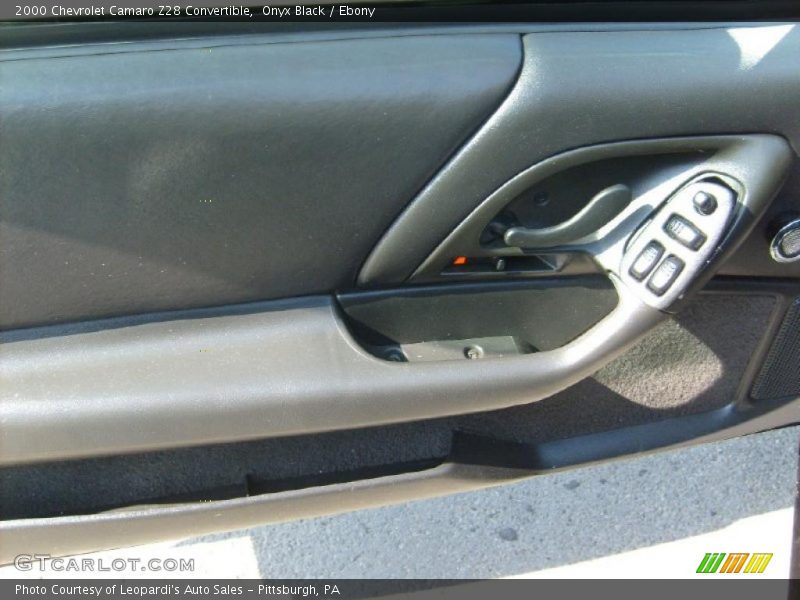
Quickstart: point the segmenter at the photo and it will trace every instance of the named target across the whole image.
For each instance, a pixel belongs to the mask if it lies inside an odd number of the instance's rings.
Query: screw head
[[[464,353],[466,358],[471,360],[475,360],[483,357],[483,352],[482,347],[475,345],[465,348]]]
[[[396,348],[392,348],[387,351],[384,356],[386,360],[394,362],[405,362],[406,358],[402,351]]]

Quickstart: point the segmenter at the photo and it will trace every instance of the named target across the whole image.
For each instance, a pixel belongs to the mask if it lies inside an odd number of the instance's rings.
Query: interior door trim
[[[800,26],[789,25],[734,29],[549,33],[535,33],[523,36],[524,62],[518,81],[502,105],[403,211],[367,258],[358,277],[361,285],[385,285],[405,281],[451,231],[506,182],[536,164],[573,149],[599,144],[639,139],[765,132],[784,136],[797,154],[800,144],[800,123],[797,119],[800,78],[797,74],[796,58],[800,53]],[[747,40],[763,39],[774,36],[774,48],[754,64],[747,62]]]

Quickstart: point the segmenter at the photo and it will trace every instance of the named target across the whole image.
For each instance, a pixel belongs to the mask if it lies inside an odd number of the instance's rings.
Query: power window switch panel
[[[695,250],[699,249],[706,240],[706,236],[689,221],[678,215],[672,215],[667,222],[664,227],[669,236],[676,240],[688,248]]]
[[[657,268],[647,283],[647,287],[654,293],[659,296],[664,294],[669,288],[680,274],[684,267],[684,262],[676,256],[670,254]]]
[[[651,241],[647,245],[641,252],[631,266],[629,270],[631,276],[640,281],[646,277],[653,269],[660,259],[664,251],[664,247],[659,243],[655,241]]]

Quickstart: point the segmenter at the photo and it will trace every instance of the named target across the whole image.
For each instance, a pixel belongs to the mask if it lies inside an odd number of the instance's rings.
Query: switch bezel
[[[729,186],[722,183],[724,176],[706,173],[686,184],[665,201],[631,237],[622,257],[619,272],[621,279],[642,301],[663,311],[686,293],[691,284],[719,249],[727,233],[735,212],[738,196]],[[664,292],[660,294],[650,289],[647,281],[638,280],[630,274],[630,268],[647,245],[654,240],[665,248],[663,257],[651,272],[655,273],[669,256],[675,256],[684,263],[684,267]],[[692,225],[705,236],[705,241],[698,249],[692,249],[666,232],[666,224],[675,214]],[[699,191],[715,196],[718,206],[710,215],[702,215],[695,210],[693,199]]]

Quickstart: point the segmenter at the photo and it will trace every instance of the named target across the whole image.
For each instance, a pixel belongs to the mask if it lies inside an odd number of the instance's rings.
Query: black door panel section
[[[532,444],[666,418],[716,410],[736,399],[746,402],[749,383],[761,363],[759,346],[769,345],[770,331],[781,322],[799,287],[744,280],[714,281],[710,291],[701,292],[681,314],[664,321],[638,343],[591,377],[546,400],[520,407],[437,420],[295,438],[274,439],[237,446],[212,446],[206,457],[201,449],[174,450],[171,460],[168,454],[131,455],[114,459],[91,459],[117,465],[92,484],[82,472],[90,469],[91,461],[54,462],[52,468],[31,466],[5,467],[2,471],[5,509],[0,514],[24,513],[24,508],[11,508],[18,500],[10,483],[42,469],[41,483],[27,482],[31,496],[50,478],[52,485],[69,486],[73,473],[86,487],[105,485],[104,481],[117,477],[130,477],[137,460],[147,472],[163,471],[168,463],[188,463],[177,471],[182,475],[171,482],[167,472],[137,493],[143,498],[198,493],[200,488],[233,486],[233,480],[223,478],[234,472],[234,463],[245,465],[239,476],[252,472],[258,479],[292,479],[306,474],[335,470],[351,471],[380,464],[420,461],[447,454],[450,429],[464,429],[486,436],[491,435]],[[49,514],[57,510],[43,498],[23,502],[28,508],[28,516]],[[98,493],[73,489],[71,497],[87,496],[71,510],[85,512],[90,501],[99,507]],[[205,464],[202,475],[192,476],[190,464]],[[121,504],[127,492],[121,490],[115,493],[113,503]],[[341,447],[359,447],[358,454],[340,452]],[[137,489],[142,481],[114,487]],[[258,460],[270,464],[269,471],[257,465]],[[214,462],[226,462],[226,467],[214,469]],[[300,449],[310,450],[304,457]]]
[[[94,513],[131,505],[185,503],[321,485],[314,479],[321,476],[327,484],[345,481],[354,481],[397,472],[415,470],[414,466],[443,461],[451,451],[452,430],[445,421],[430,421],[319,434],[267,439],[117,456],[0,468],[0,520]],[[40,494],[37,490],[48,489],[52,493]]]
[[[443,458],[449,454],[453,431],[463,430],[484,436],[531,444],[578,436],[670,418],[713,411],[728,405],[748,378],[742,379],[774,313],[780,318],[774,290],[736,281],[699,295],[683,313],[663,323],[644,339],[591,377],[548,399],[524,406],[465,416],[382,427],[122,456],[0,468],[0,513],[4,520],[88,513],[125,505],[218,499],[220,494],[243,494],[250,482],[297,481],[319,473],[360,472],[383,465],[418,463]]]
[[[600,432],[672,417],[709,412],[730,404],[743,383],[742,378],[766,330],[776,307],[776,297],[768,290],[736,282],[711,293],[701,293],[683,313],[662,323],[643,340],[589,378],[548,399],[520,407],[457,417],[374,428],[101,458],[0,468],[0,514],[4,520],[88,513],[128,505],[218,499],[220,494],[243,494],[252,482],[297,481],[319,473],[360,472],[383,465],[418,463],[443,458],[450,453],[452,431],[463,430],[484,436],[531,444]]]
[[[800,52],[800,29],[790,24],[781,27],[732,30],[723,28],[698,31],[658,31],[591,33],[547,33],[527,35],[523,37],[525,56],[520,78],[504,103],[407,208],[376,247],[359,275],[363,284],[396,283],[406,280],[447,235],[489,196],[526,168],[571,149],[614,141],[677,136],[762,132],[783,135],[795,150],[800,146],[800,124],[795,116],[800,108],[800,80],[797,76],[796,57]],[[771,35],[774,39],[770,52],[761,55],[753,48]],[[408,239],[400,232],[416,232]]]
[[[675,189],[670,181],[651,190],[605,235],[584,248],[606,268],[619,302],[607,315],[581,310],[584,302],[596,309],[592,297],[576,291],[574,300],[560,303],[565,313],[580,311],[579,320],[567,314],[553,316],[553,321],[573,320],[572,326],[562,327],[560,344],[540,352],[525,330],[488,331],[476,325],[444,334],[423,326],[408,339],[391,332],[394,317],[388,316],[389,336],[379,321],[359,324],[396,344],[406,361],[381,360],[367,353],[348,331],[329,296],[239,309],[233,314],[203,312],[198,316],[70,335],[54,336],[54,329],[3,343],[0,372],[6,385],[0,392],[4,464],[107,454],[365,426],[459,414],[529,403],[553,395],[600,369],[664,318],[661,311],[689,298],[691,289],[713,273],[710,265],[732,251],[766,207],[789,162],[785,142],[774,136],[743,136],[726,146],[727,152],[713,154],[710,165],[734,176],[735,192],[718,184],[690,182],[671,200],[664,201]],[[638,280],[627,281],[629,249],[638,257],[631,235],[647,216],[667,244],[664,215],[689,211],[699,192],[717,196],[720,207],[706,218],[715,219],[701,263],[691,265],[671,252],[649,277],[647,294]],[[49,434],[43,439],[32,434],[43,429]],[[731,177],[712,173],[714,181]],[[451,360],[461,352],[465,360]]]
[[[532,337],[523,330],[489,331],[479,325],[443,335],[435,329],[399,340],[381,331],[381,323],[361,323],[401,346],[403,361],[381,360],[364,349],[350,333],[332,297],[325,295],[195,315],[119,328],[58,336],[57,327],[4,342],[0,370],[5,385],[0,390],[3,451],[0,464],[118,453],[350,428],[476,412],[534,402],[555,394],[600,369],[665,318],[664,310],[674,310],[705,282],[749,232],[781,184],[792,155],[785,139],[772,134],[644,140],[593,146],[553,157],[520,173],[483,201],[428,259],[441,270],[462,248],[463,239],[478,253],[481,234],[491,219],[540,179],[592,161],[676,153],[678,160],[655,161],[662,169],[647,176],[645,190],[637,194],[638,179],[625,182],[631,203],[591,238],[570,249],[588,255],[605,270],[619,300],[605,317],[590,295],[577,292],[556,322],[570,319],[569,311],[582,313],[561,329],[559,345]],[[341,206],[330,202],[320,211],[321,186],[319,196],[288,204],[256,203],[260,220],[244,219],[258,230],[257,241],[240,232],[243,265],[262,270],[271,248],[284,266],[295,265],[286,277],[259,279],[276,289],[293,282],[330,288],[347,283],[328,279],[350,262],[345,248],[366,240],[351,210],[375,223],[376,213],[365,210],[363,193]],[[718,195],[719,209],[705,218],[716,223],[695,263],[672,247],[645,284],[629,277],[628,250],[636,251],[635,233],[650,218],[655,224],[681,202],[693,208],[694,196],[683,201],[680,190],[690,185],[705,193]],[[395,259],[384,258],[393,238],[407,241],[403,261],[411,260],[437,222],[410,224],[406,217],[431,203],[424,196],[454,167],[451,162],[395,224],[371,257],[387,265]],[[42,302],[63,316],[70,292],[31,268],[10,278],[12,292],[20,281],[48,282],[52,294]],[[150,228],[133,220],[145,236],[155,233],[180,245],[184,231],[171,210],[152,213]],[[213,231],[214,249],[229,264],[225,248],[234,231],[206,218],[188,222]],[[118,227],[116,204],[95,206],[98,216],[78,221],[92,230],[106,217]],[[43,254],[70,262],[69,250],[47,243],[46,250],[25,255],[39,265]],[[27,244],[13,236],[3,239],[8,261],[24,265],[27,261],[10,259]],[[308,157],[287,150],[286,158],[296,169]],[[59,280],[86,296],[85,280]],[[504,253],[523,257],[536,248],[507,247]],[[507,101],[486,125],[500,130],[494,120],[508,114]],[[453,161],[458,162],[483,136],[480,131]],[[488,38],[486,43],[510,50],[507,38]],[[439,213],[458,212],[451,199],[440,203]],[[310,192],[303,176],[292,176],[290,187],[299,181],[304,195]],[[482,173],[507,170],[505,163],[483,167]],[[12,189],[29,190],[37,184],[17,181]],[[590,198],[618,203],[602,190]],[[197,229],[192,229],[191,244],[205,243]],[[292,122],[292,131],[305,131],[303,122]],[[512,145],[497,160],[510,160]],[[722,182],[730,192],[724,199],[718,187]],[[347,228],[329,217],[348,218]],[[126,150],[124,164],[137,164]],[[20,297],[39,298],[29,288]],[[171,289],[181,288],[180,282],[168,279]],[[46,223],[63,223],[39,213]],[[340,167],[347,154],[330,163]],[[659,243],[672,243],[664,231]],[[32,432],[48,430],[44,440]],[[101,280],[116,292],[121,287]],[[342,108],[349,116],[353,102]],[[33,302],[14,309],[29,310]],[[593,310],[580,311],[587,301]],[[510,98],[520,103],[518,90]],[[363,112],[354,118],[370,120]]]
[[[616,289],[604,276],[584,276],[547,281],[537,280],[473,284],[454,284],[410,287],[390,290],[359,292],[338,295],[338,299],[353,336],[376,356],[390,360],[433,360],[439,357],[451,359],[471,359],[498,354],[519,354],[551,350],[567,344],[611,312],[617,303]]]
[[[434,279],[461,281],[470,280],[513,279],[558,276],[551,278],[551,281],[564,276],[575,275],[602,274],[604,270],[587,254],[579,252],[559,252],[547,253],[544,251],[535,253],[516,256],[456,256],[437,273],[433,274]]]
[[[800,396],[800,296],[792,303],[772,344],[753,387],[752,398],[756,400],[776,399]]]
[[[20,552],[62,556],[188,537],[354,511],[474,490],[513,482],[520,479],[592,462],[744,435],[776,428],[800,420],[800,401],[795,401],[778,407],[763,405],[748,412],[735,411],[727,407],[708,413],[534,445],[479,436],[464,432],[454,436],[451,452],[440,465],[419,470],[420,463],[414,463],[408,472],[381,476],[381,469],[376,469],[377,477],[306,487],[302,479],[296,489],[221,499],[203,492],[206,502],[168,503],[161,507],[149,504],[97,514],[10,520],[0,524],[0,563],[10,563]]]
[[[589,461],[691,442],[695,436],[717,439],[758,431],[800,419],[798,403],[748,402],[747,393],[764,345],[799,288],[767,282],[728,280],[713,284],[712,292],[699,294],[685,311],[656,328],[651,334],[592,377],[545,401],[498,411],[382,427],[84,460],[0,468],[0,562],[10,561],[21,547],[58,555],[118,546],[119,527],[126,530],[126,543],[141,543],[350,510],[488,486]],[[210,509],[217,518],[203,518]]]
[[[415,270],[410,280],[425,281],[454,273],[451,256],[466,256],[470,265],[477,259],[502,257],[509,265],[518,257],[539,257],[551,266],[550,273],[543,269],[529,269],[526,275],[533,276],[574,272],[576,268],[583,270],[580,253],[587,240],[596,239],[598,231],[622,214],[635,199],[670,181],[682,182],[698,171],[712,149],[734,140],[669,139],[645,140],[587,147],[561,154],[534,165],[508,181],[471,212]],[[554,249],[550,238],[569,233]],[[595,206],[603,213],[599,223],[592,215]],[[404,234],[401,230],[392,230],[387,236]],[[514,270],[502,269],[509,275]]]
[[[91,54],[64,55],[64,49],[17,59],[18,53],[7,50],[0,59],[0,136],[0,329],[59,322],[320,293],[351,285],[364,258],[394,218],[457,147],[500,103],[516,77],[521,59],[519,36],[509,35],[424,36],[303,43],[238,43],[227,46],[149,49],[145,46],[96,46]]]
[[[724,408],[734,402],[745,411],[750,403],[748,392],[769,347],[773,329],[780,323],[787,304],[799,288],[738,279],[713,280],[710,289],[697,295],[684,310],[661,323],[630,349],[591,376],[563,391],[539,402],[501,410],[454,417],[458,427],[482,435],[529,443],[539,443],[704,413]]]
[[[629,293],[658,310],[675,311],[703,285],[751,232],[782,185],[792,161],[792,150],[783,138],[770,135],[749,135],[641,140],[587,147],[553,157],[525,170],[496,190],[442,241],[412,275],[411,282],[481,275],[514,277],[518,273],[506,267],[521,256],[528,265],[532,259],[550,268],[542,268],[536,263],[523,275],[541,277],[565,274],[573,259],[585,264],[587,255],[602,269],[623,282],[620,293]],[[584,207],[560,226],[537,228],[523,222],[519,215],[532,212],[541,194],[569,197],[577,189],[584,193]],[[606,177],[579,187],[561,174],[604,172]],[[583,236],[551,249],[551,235],[579,230]],[[637,168],[616,172],[602,167],[631,155]],[[396,225],[383,240],[409,238],[411,234]],[[641,157],[655,157],[649,168]],[[595,223],[599,213],[604,213],[602,226]],[[589,220],[593,226],[584,229],[580,221]],[[381,261],[380,247],[371,257]],[[620,204],[614,196],[623,195],[625,204]],[[487,231],[497,234],[487,242]],[[606,187],[621,177],[623,182]],[[591,186],[602,188],[595,194]],[[521,208],[520,197],[527,198]],[[605,202],[606,208],[594,209]]]
[[[20,552],[71,553],[311,516],[470,489],[625,455],[759,431],[800,421],[800,403],[794,385],[799,264],[774,261],[769,244],[798,207],[800,136],[800,29],[783,25],[766,27],[607,31],[421,35],[420,29],[336,40],[242,37],[157,41],[0,51],[0,115],[0,563]],[[711,280],[721,271],[748,277]]]
[[[61,336],[55,334],[59,326],[45,327],[41,334],[3,343],[0,359],[0,421],[0,464],[89,456],[340,429],[430,418],[522,404],[548,397],[598,370],[665,317],[627,293],[610,313],[575,340],[556,349],[524,355],[465,361],[398,363],[378,359],[361,348],[348,331],[330,297],[314,297],[242,307],[232,313],[200,311],[195,319],[185,313],[182,318]]]

